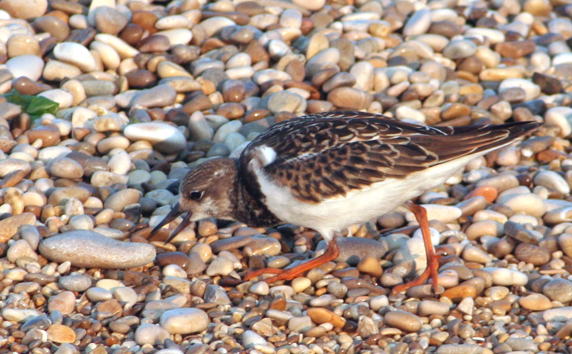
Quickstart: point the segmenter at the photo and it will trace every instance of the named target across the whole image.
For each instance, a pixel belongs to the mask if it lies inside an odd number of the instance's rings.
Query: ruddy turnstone
[[[276,124],[257,137],[247,146],[238,159],[224,158],[211,159],[191,170],[181,183],[179,200],[170,213],[154,228],[153,233],[182,213],[188,212],[167,242],[192,221],[208,217],[240,221],[254,227],[267,227],[285,223],[294,224],[317,230],[328,243],[328,248],[324,254],[296,267],[284,270],[269,268],[255,271],[247,275],[247,279],[267,273],[277,274],[265,281],[291,280],[308,270],[337,258],[339,253],[334,237],[334,233],[354,224],[370,221],[404,204],[415,214],[421,228],[429,266],[422,275],[414,281],[394,288],[394,292],[405,290],[413,285],[422,284],[428,277],[432,277],[433,290],[437,292],[438,258],[431,243],[429,227],[425,209],[408,201],[441,184],[470,161],[491,151],[507,145],[538,127],[538,122],[520,122],[497,125],[479,125],[456,127],[434,127],[409,124],[379,115],[359,112],[326,112],[292,119]]]

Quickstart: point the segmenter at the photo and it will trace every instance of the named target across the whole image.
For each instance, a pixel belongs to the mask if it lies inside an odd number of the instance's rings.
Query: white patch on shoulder
[[[270,164],[276,160],[277,155],[275,150],[265,145],[262,145],[255,149],[254,153],[256,158],[258,159],[260,163],[260,167],[264,167]]]

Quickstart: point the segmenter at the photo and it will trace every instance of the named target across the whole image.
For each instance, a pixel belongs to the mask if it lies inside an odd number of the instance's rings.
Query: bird
[[[246,274],[244,281],[266,274],[276,274],[263,280],[269,283],[291,280],[320,265],[336,259],[340,253],[336,239],[349,226],[373,220],[403,205],[413,212],[421,230],[427,257],[427,269],[414,281],[393,287],[393,293],[402,292],[431,278],[433,291],[437,294],[439,261],[432,244],[426,209],[410,201],[425,192],[441,185],[473,159],[510,144],[522,136],[535,130],[540,124],[536,122],[515,122],[496,125],[444,126],[429,126],[409,123],[378,114],[346,111],[333,111],[306,115],[279,122],[260,134],[247,145],[238,158],[220,157],[207,160],[192,169],[180,183],[178,201],[167,215],[152,229],[152,234],[185,212],[183,220],[171,234],[166,243],[190,223],[208,217],[242,222],[253,227],[269,227],[287,223],[314,229],[329,245],[322,255],[289,269],[264,268]]]

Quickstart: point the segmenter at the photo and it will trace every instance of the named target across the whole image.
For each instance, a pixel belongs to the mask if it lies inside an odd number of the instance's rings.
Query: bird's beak
[[[181,232],[184,228],[190,224],[190,220],[192,213],[193,212],[188,212],[185,216],[182,221],[177,227],[171,234],[167,239],[165,242],[166,243],[170,242],[173,238]]]
[[[157,231],[165,225],[177,218],[177,217],[184,212],[180,211],[179,203],[177,202],[172,209],[159,224],[155,226],[150,235],[154,235]],[[166,244],[171,240],[182,230],[189,224],[192,213],[188,212],[179,226],[173,231],[169,237],[165,242]]]

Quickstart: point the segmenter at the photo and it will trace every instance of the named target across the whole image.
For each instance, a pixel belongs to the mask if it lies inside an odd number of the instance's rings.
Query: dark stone
[[[537,72],[535,72],[532,77],[532,81],[536,84],[540,86],[542,92],[549,95],[560,93],[563,89],[562,84],[560,80],[553,76]]]

